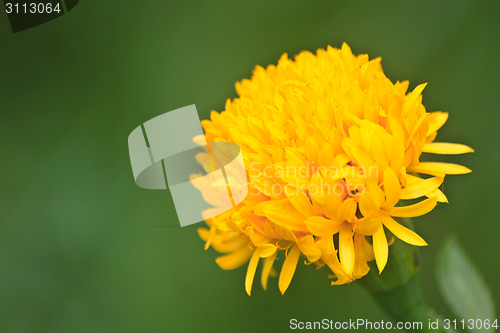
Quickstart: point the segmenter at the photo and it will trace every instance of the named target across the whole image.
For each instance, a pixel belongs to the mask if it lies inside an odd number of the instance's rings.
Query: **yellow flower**
[[[389,246],[387,230],[403,241],[418,246],[428,245],[423,239],[393,218],[421,216],[431,211],[438,202],[448,202],[440,188],[446,174],[462,174],[470,172],[468,168],[455,164],[419,161],[422,153],[457,154],[472,152],[472,148],[459,144],[434,142],[438,129],[446,122],[448,114],[440,111],[427,113],[421,102],[424,83],[407,94],[408,81],[392,83],[383,73],[379,57],[370,61],[367,55],[354,56],[346,43],[339,49],[329,47],[316,53],[302,52],[292,61],[284,54],[276,66],[256,67],[251,79],[235,84],[239,98],[227,101],[223,113],[211,112],[211,119],[202,122],[208,141],[234,142],[241,147],[248,175],[249,195],[243,202],[230,211],[206,221],[210,229],[199,228],[199,236],[222,255],[215,260],[222,269],[236,269],[249,261],[245,283],[246,292],[250,295],[257,266],[262,261],[261,283],[265,290],[278,252],[286,251],[279,277],[279,289],[284,294],[290,283],[301,255],[318,268],[327,265],[337,278],[332,284],[348,283],[364,276],[369,270],[368,261],[375,260],[381,274],[387,262]],[[424,198],[416,204],[402,205],[401,200]]]

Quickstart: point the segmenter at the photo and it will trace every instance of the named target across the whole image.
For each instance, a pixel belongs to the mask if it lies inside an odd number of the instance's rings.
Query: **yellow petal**
[[[391,207],[395,206],[399,200],[401,192],[401,185],[395,172],[391,168],[387,168],[384,173],[383,177],[384,183],[384,189],[386,200],[386,206]]]
[[[432,175],[437,176],[442,176],[446,174],[464,174],[469,173],[472,171],[466,167],[459,165],[450,163],[436,162],[422,162],[415,166],[411,166],[409,169],[410,172],[414,172]]]
[[[351,198],[348,199],[344,201],[343,201],[341,205],[340,205],[337,213],[337,217],[339,221],[353,221],[355,218],[355,216],[357,208],[357,203]]]
[[[245,230],[245,234],[249,237],[252,243],[255,247],[259,247],[263,246],[268,245],[271,239],[262,233],[257,230],[255,230],[253,226],[248,226]]]
[[[419,246],[426,246],[427,244],[420,236],[411,230],[403,226],[390,217],[385,215],[382,216],[382,221],[385,227],[393,233],[397,237],[403,241],[409,244]]]
[[[414,182],[407,184],[401,193],[401,199],[413,199],[421,197],[433,192],[441,185],[444,179],[443,177],[434,177],[426,179],[420,179]]]
[[[312,216],[305,221],[307,228],[313,235],[323,237],[329,236],[335,234],[339,232],[341,223],[319,216]]]
[[[475,151],[466,145],[453,143],[449,143],[431,142],[433,143],[428,143],[424,145],[423,152],[429,153],[440,154],[458,154],[471,153]]]
[[[382,202],[377,194],[374,190],[374,186],[368,186],[365,191],[360,197],[359,204],[359,209],[363,216],[369,216],[379,212]],[[378,185],[373,185],[376,186]]]
[[[393,136],[392,152],[391,154],[390,163],[391,167],[395,170],[400,170],[404,163],[404,151],[405,153],[404,145],[405,135],[400,123],[395,118],[390,116],[388,119],[388,124]]]
[[[316,215],[316,212],[311,202],[307,196],[304,191],[296,188],[292,188],[289,186],[285,186],[285,193],[290,202],[294,208],[304,216],[309,216]]]
[[[437,111],[435,112],[430,113],[426,119],[429,126],[428,130],[427,135],[428,136],[434,133],[442,127],[446,122],[448,118],[448,113],[446,112]]]
[[[271,234],[277,233],[277,237],[274,238],[280,238],[289,241],[295,242],[298,240],[297,239],[294,233],[289,229],[287,227],[276,224],[270,221],[270,223],[264,225],[264,228],[268,230]]]
[[[322,254],[321,250],[316,246],[315,238],[311,235],[308,235],[303,237],[299,239],[298,240],[297,244],[301,252],[309,261],[310,262],[314,262],[320,259]]]
[[[345,270],[348,275],[352,275],[354,269],[355,259],[355,254],[354,249],[352,228],[349,223],[343,223],[340,229],[339,236],[339,252],[342,264]]]
[[[379,270],[379,274],[382,272],[386,265],[388,257],[388,245],[386,236],[383,228],[379,228],[373,235],[373,249],[375,256],[377,266]]]
[[[356,255],[355,266],[353,273],[353,278],[358,279],[364,276],[368,273],[370,269],[368,265],[368,261],[374,260],[373,253],[373,248],[366,240],[365,236],[358,234],[354,234],[354,246]]]
[[[276,206],[270,205],[264,208],[264,212],[266,217],[273,222],[281,226],[283,226],[291,230],[302,231],[308,231],[304,223],[306,218],[290,205],[282,205]]]
[[[284,294],[291,282],[300,256],[300,250],[296,244],[292,246],[292,247],[288,253],[282,267],[279,279],[279,289],[282,294]]]
[[[416,95],[417,96],[421,94],[424,89],[427,85],[429,83],[423,83],[421,84],[414,88],[414,89],[411,93],[412,95]]]
[[[271,244],[266,244],[262,246],[259,246],[259,254],[261,258],[266,258],[272,255],[277,251],[277,247],[275,245]]]
[[[356,256],[356,260],[360,258],[360,261],[370,261],[375,260],[375,257],[373,251],[373,246],[367,241],[366,236],[362,235],[358,233],[354,233],[354,243]]]
[[[199,236],[203,241],[207,242],[211,236],[212,232],[212,229],[198,228],[197,231]]]
[[[438,200],[438,202],[448,203],[449,202],[446,196],[441,190],[437,189],[435,191],[427,195],[429,197],[436,195]]]
[[[332,236],[328,236],[330,237],[322,238],[316,242],[317,246],[321,250],[322,254],[321,258],[325,263],[334,273],[338,279],[340,284],[350,282],[352,281],[352,278],[347,275],[344,268],[339,261],[334,245],[333,238]]]
[[[354,232],[357,233],[364,235],[373,235],[381,226],[381,220],[379,216],[375,217],[359,219],[355,224],[354,228]]]
[[[309,187],[314,187],[315,190],[310,192],[311,199],[316,202],[320,204],[325,204],[325,194],[323,190],[324,180],[320,172],[316,171],[311,178]]]
[[[343,200],[342,194],[334,193],[330,193],[325,199],[325,205],[324,212],[327,217],[331,219],[336,219],[338,209]],[[336,184],[338,184],[338,183],[331,185],[334,186],[341,186]]]
[[[220,256],[216,258],[216,262],[219,266],[221,268],[225,270],[230,270],[235,269],[241,266],[248,261],[248,259],[252,256],[253,250],[248,247],[249,246],[245,246],[240,249],[230,254],[226,255]]]
[[[260,259],[260,253],[259,249],[256,249],[253,254],[248,265],[245,281],[245,289],[248,295],[250,296],[253,283],[254,277],[258,263]]]
[[[261,274],[261,284],[264,290],[267,290],[267,284],[269,276],[278,252],[276,250],[272,255],[266,258],[265,257],[264,263]]]
[[[209,236],[208,237],[205,244],[204,250],[208,250],[212,241],[216,234],[217,228],[215,227],[211,227]],[[198,233],[200,234],[200,230]]]
[[[373,165],[374,163],[369,154],[362,148],[352,139],[347,137],[342,139],[342,146],[349,157],[359,165]]]
[[[400,207],[394,207],[390,212],[390,216],[401,217],[415,217],[420,216],[426,214],[432,210],[436,206],[437,202],[437,197],[431,197],[420,202],[416,204]]]
[[[242,239],[238,234],[235,238],[235,234],[229,235],[225,234],[223,235],[216,235],[213,239],[211,245],[217,252],[222,253],[231,253],[245,246],[248,247],[248,240]],[[199,236],[206,242],[211,233],[209,230],[203,228],[199,228],[198,231]]]
[[[323,255],[332,254],[337,254],[337,252],[334,245],[333,236],[327,236],[329,237],[324,237],[318,238],[320,239],[315,242],[319,250],[320,249]]]

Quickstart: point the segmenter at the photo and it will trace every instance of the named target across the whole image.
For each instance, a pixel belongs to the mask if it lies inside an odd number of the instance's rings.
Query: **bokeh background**
[[[500,2],[494,1],[250,1],[209,1],[187,2],[157,1],[88,1],[82,1],[68,14],[36,28],[12,34],[4,11],[0,12],[0,173],[0,332],[74,333],[87,332],[288,332],[290,318],[305,320],[364,318],[374,321],[388,320],[360,284],[330,287],[327,271],[300,265],[287,294],[280,296],[275,278],[265,293],[256,281],[251,298],[244,291],[245,268],[227,272],[216,267],[214,250],[205,251],[196,231],[197,225],[184,228],[168,227],[177,218],[168,191],[145,191],[134,184],[127,149],[127,135],[142,122],[167,111],[194,103],[203,119],[213,110],[222,111],[226,98],[235,98],[234,82],[249,77],[254,66],[274,64],[284,51],[291,55],[348,41],[355,53],[367,53],[372,57],[381,56],[384,70],[392,81],[410,79],[410,89],[423,82],[430,82],[424,92],[424,103],[429,111],[449,110],[451,119],[439,133],[438,140],[465,143],[475,148],[477,153],[443,159],[471,167],[473,174],[447,177],[444,190],[451,202],[414,221],[418,230],[431,246],[421,250],[421,277],[427,301],[442,314],[450,315],[439,295],[433,271],[437,251],[445,235],[455,234],[492,289],[494,300],[500,300],[499,219],[499,107]]]

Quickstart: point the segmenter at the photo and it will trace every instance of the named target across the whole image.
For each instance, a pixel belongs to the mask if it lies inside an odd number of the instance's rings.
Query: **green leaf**
[[[486,285],[483,279],[455,238],[449,238],[444,243],[438,255],[436,271],[438,284],[441,292],[446,302],[456,316],[457,320],[479,319],[483,320],[488,319],[491,321],[495,319],[495,313],[494,304],[490,290]],[[487,330],[483,328],[482,330],[468,330],[471,332],[494,332],[494,329]]]

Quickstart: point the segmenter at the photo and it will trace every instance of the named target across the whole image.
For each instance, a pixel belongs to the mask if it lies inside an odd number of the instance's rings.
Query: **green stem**
[[[404,284],[389,290],[376,292],[372,294],[377,303],[389,314],[396,319],[402,321],[427,321],[429,316],[429,312],[422,295],[419,282],[416,275]]]
[[[441,328],[438,330],[429,328],[429,320],[434,321],[438,318],[434,312],[426,305],[423,295],[418,274],[419,269],[418,250],[416,247],[408,245],[397,239],[394,242],[390,247],[388,264],[382,273],[379,276],[377,268],[372,266],[369,274],[361,280],[362,285],[369,291],[381,308],[395,320],[401,322],[421,322],[423,327],[419,332],[449,332]],[[410,225],[410,221],[406,220],[401,222],[406,225]]]

